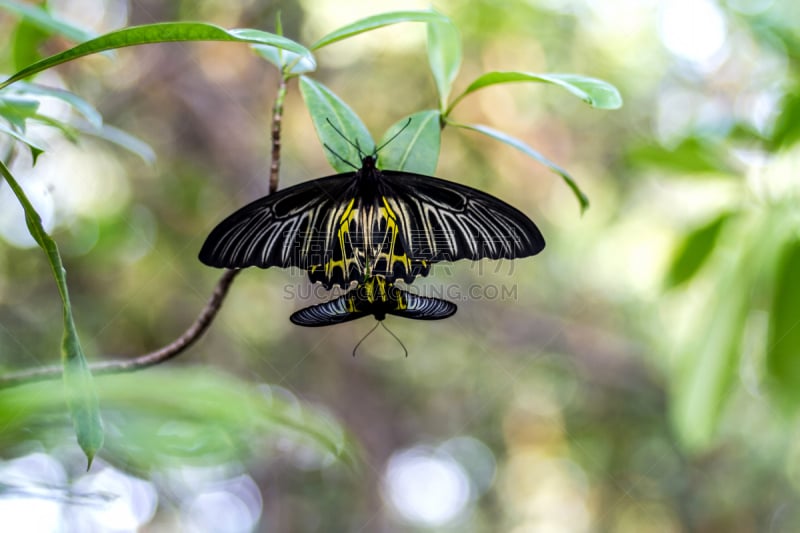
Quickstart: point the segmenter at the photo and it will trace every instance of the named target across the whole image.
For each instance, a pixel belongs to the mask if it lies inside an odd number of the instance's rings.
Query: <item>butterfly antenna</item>
[[[358,142],[354,142],[347,137],[341,130],[337,128],[329,118],[325,118],[328,123],[334,130],[337,133],[349,144],[355,148],[358,152],[360,157],[362,158],[366,155],[359,146]]]
[[[329,145],[324,143],[323,146],[336,157],[343,162],[354,169],[357,170],[360,168],[358,167],[343,157],[332,149]]]
[[[359,347],[364,341],[368,337],[373,333],[380,323],[381,322],[376,322],[376,324],[370,329],[368,333],[363,336],[356,345],[353,350],[352,355],[354,358],[356,355],[356,353]]]
[[[405,124],[389,139],[381,145],[376,148],[373,155],[375,155],[382,149],[398,137],[410,124],[412,119],[409,117]]]
[[[408,351],[405,346],[401,339],[388,328],[382,320],[380,323],[385,330],[400,344],[404,351],[405,356],[407,359],[408,355]]]

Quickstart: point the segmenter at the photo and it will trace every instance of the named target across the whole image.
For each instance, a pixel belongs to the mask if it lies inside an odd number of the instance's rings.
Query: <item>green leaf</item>
[[[253,459],[262,461],[284,456],[295,448],[302,448],[305,453],[315,452],[322,467],[334,459],[351,468],[358,467],[357,451],[352,440],[337,421],[320,409],[300,401],[278,387],[248,383],[213,368],[166,368],[160,367],[138,373],[98,376],[95,380],[108,431],[102,454],[111,461],[145,478],[153,471],[184,466],[218,465],[226,462]],[[64,405],[63,389],[47,383],[33,383],[25,386],[0,391],[0,447],[5,450],[26,440],[34,440],[56,447],[63,441],[63,430],[60,426],[61,418],[52,416]]]
[[[729,174],[738,172],[725,147],[721,144],[710,139],[694,137],[688,137],[673,148],[668,148],[658,144],[649,144],[636,147],[630,150],[627,155],[628,160],[632,165],[653,166],[673,172],[703,174],[701,173]]]
[[[0,91],[0,117],[4,118],[11,124],[21,131],[25,131],[26,121],[36,115],[40,103],[37,99],[8,91]]]
[[[290,57],[297,58],[312,65],[316,68],[316,61],[310,50],[296,42],[281,35],[277,35],[259,30],[251,29],[235,29],[227,31],[230,35],[241,41],[251,42],[251,46],[274,47],[289,53]],[[213,39],[216,40],[227,40],[225,39]]]
[[[240,42],[274,46],[306,56],[312,55],[306,48],[287,38],[254,29],[240,29],[226,30],[215,25],[193,22],[169,22],[130,27],[108,33],[32,64],[18,72],[0,84],[0,88],[37,73],[63,63],[88,55],[107,50],[144,44],[185,41],[217,41]]]
[[[12,50],[12,69],[16,70],[20,69],[29,64],[39,60],[41,57],[39,50],[50,34],[29,21],[28,19],[23,18],[18,24],[10,39]]]
[[[453,82],[460,68],[462,54],[460,38],[457,28],[450,22],[434,22],[427,25],[427,47],[429,63],[438,90],[440,105],[440,110],[444,111],[447,107],[447,102]]]
[[[316,61],[310,51],[306,54],[300,54],[272,46],[262,45],[251,45],[255,52],[278,68],[284,76],[289,75],[297,75],[309,72],[313,72],[317,67]],[[275,25],[277,35],[283,36],[283,30],[280,10],[277,11]]]
[[[411,11],[396,11],[384,13],[364,18],[336,30],[326,35],[313,44],[310,49],[315,50],[336,42],[358,34],[377,29],[390,25],[405,22],[439,22],[448,23],[449,19],[442,14],[431,10],[413,10]]]
[[[670,379],[671,395],[671,415],[679,437],[688,448],[695,451],[703,450],[711,443],[720,418],[726,407],[739,372],[746,327],[753,305],[753,297],[763,291],[765,273],[776,260],[781,237],[786,233],[786,219],[782,212],[760,212],[740,213],[725,224],[712,258],[715,267],[704,270],[704,283],[698,284],[699,295],[694,298],[702,305],[688,320],[685,333],[670,336],[677,341],[671,351],[675,365]]]
[[[732,217],[734,213],[723,213],[710,222],[689,232],[677,249],[665,279],[665,288],[669,289],[676,287],[694,277],[709,257],[715,246],[719,235],[726,222]]]
[[[28,146],[30,150],[34,164],[40,155],[46,150],[37,143],[26,136],[0,123],[0,133],[8,135]]]
[[[549,168],[560,176],[571,190],[579,202],[582,214],[589,206],[589,199],[568,172],[558,165],[548,159],[522,141],[516,138],[494,129],[487,126],[462,124],[447,119],[447,123],[457,127],[476,131],[509,145],[519,150]]]
[[[85,41],[93,38],[95,34],[65,22],[55,17],[46,10],[41,7],[11,0],[0,0],[0,7],[16,13],[24,17],[26,21],[34,25],[49,34],[58,34],[63,36],[70,40],[78,42]]]
[[[800,86],[795,86],[793,89],[785,94],[780,105],[780,110],[774,124],[768,145],[771,151],[775,151],[789,147],[797,142],[800,138]]]
[[[66,90],[48,87],[36,84],[25,82],[18,82],[13,88],[23,94],[28,94],[49,97],[58,99],[66,103],[78,112],[93,126],[97,128],[102,127],[103,121],[102,115],[90,104],[82,98],[71,92]]]
[[[291,58],[284,54],[290,54],[281,49],[270,46],[260,45],[250,45],[257,54],[278,68],[284,76],[291,73],[299,74],[305,72],[312,71],[317,67],[314,62],[312,70],[303,70],[311,65],[301,65],[302,59],[297,54],[291,53]],[[275,20],[275,33],[280,36],[283,36],[283,28],[280,9],[277,10]]]
[[[47,255],[62,301],[63,323],[63,333],[61,349],[62,362],[64,369],[64,382],[67,398],[78,442],[87,457],[89,468],[97,451],[103,446],[103,427],[97,398],[91,374],[78,338],[69,297],[66,279],[66,272],[56,242],[46,233],[39,216],[14,177],[5,165],[0,161],[0,173],[5,178],[24,210],[27,224],[30,234]]]
[[[398,170],[428,175],[434,174],[437,166],[441,141],[440,112],[435,110],[428,110],[415,113],[397,122],[388,129],[378,145],[383,147],[379,152],[378,158],[380,167],[384,169]]]
[[[67,140],[77,144],[79,140],[79,132],[74,126],[45,115],[37,114],[31,120],[38,123],[58,129]]]
[[[515,71],[496,71],[482,75],[470,84],[461,95],[456,98],[447,110],[446,115],[451,111],[459,101],[469,94],[487,86],[504,83],[523,82],[549,83],[563,88],[578,97],[591,106],[601,109],[616,109],[622,107],[622,99],[620,93],[613,85],[598,79],[572,74],[538,74]]]
[[[313,55],[303,55],[292,52],[271,46],[261,45],[251,45],[255,52],[261,57],[265,59],[283,72],[289,74],[296,75],[316,71],[317,65]]]
[[[326,149],[325,155],[328,161],[335,170],[340,173],[350,171],[361,166],[361,160],[365,155],[374,152],[375,144],[366,127],[354,111],[329,89],[322,84],[304,76],[300,76],[300,90],[310,114],[320,141]]]
[[[138,156],[147,164],[153,164],[156,160],[156,154],[150,145],[138,138],[124,131],[109,125],[104,125],[100,128],[86,127],[86,128],[78,126],[78,131],[88,134],[115,144]]]
[[[767,345],[766,363],[771,391],[794,414],[800,406],[800,274],[800,241],[793,240],[785,246],[779,262],[774,287],[770,316]]]
[[[687,344],[678,349],[682,365],[672,380],[672,417],[682,441],[689,449],[700,450],[710,443],[738,371],[743,332],[748,309],[747,290],[743,285],[744,281],[733,272],[724,272],[719,282],[719,287],[726,287],[725,296],[715,295],[705,302],[705,311],[695,333]]]

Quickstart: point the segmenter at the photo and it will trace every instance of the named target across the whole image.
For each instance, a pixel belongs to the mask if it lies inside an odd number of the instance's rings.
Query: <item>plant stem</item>
[[[283,111],[283,107],[286,94],[287,84],[287,79],[285,75],[281,73],[278,89],[273,108],[272,127],[271,131],[272,145],[272,149],[270,170],[269,193],[272,194],[277,191],[279,178],[281,147],[281,130]]]
[[[100,375],[132,372],[160,364],[177,356],[194,344],[208,329],[221,308],[230,287],[240,270],[227,269],[217,282],[210,298],[193,323],[177,339],[158,349],[130,359],[105,361],[92,364],[88,366],[93,374]],[[288,80],[282,74],[273,110],[271,134],[272,138],[272,149],[269,182],[270,195],[278,189],[279,179],[282,115]],[[0,389],[10,388],[30,383],[58,379],[63,375],[63,367],[54,365],[11,372],[0,375]]]
[[[175,340],[163,347],[153,351],[128,360],[117,360],[100,362],[89,365],[89,369],[95,375],[115,374],[136,371],[165,362],[177,356],[195,343],[210,326],[221,306],[234,279],[241,270],[226,270],[218,281],[209,300],[198,316],[189,328]],[[0,376],[0,389],[9,388],[35,382],[58,379],[62,376],[63,368],[59,364],[7,373]]]

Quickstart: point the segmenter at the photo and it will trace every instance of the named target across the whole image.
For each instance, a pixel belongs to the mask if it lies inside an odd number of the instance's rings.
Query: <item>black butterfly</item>
[[[372,276],[361,282],[342,296],[330,301],[301,309],[290,316],[290,321],[297,325],[315,327],[338,324],[372,315],[378,320],[375,325],[355,346],[352,353],[354,357],[359,347],[374,330],[380,325],[398,341],[408,357],[408,352],[400,338],[387,328],[383,321],[388,314],[419,320],[438,320],[450,317],[457,312],[457,304],[441,299],[421,296],[399,289],[381,276]]]
[[[387,314],[420,320],[438,320],[452,316],[457,310],[456,304],[442,299],[421,296],[399,289],[382,277],[373,276],[360,283],[345,294],[333,300],[301,309],[290,316],[290,321],[297,325],[313,327],[333,325],[372,315],[379,321],[385,320]]]
[[[287,188],[257,200],[233,213],[212,230],[199,253],[200,260],[210,266],[226,268],[292,266],[306,270],[312,282],[320,281],[327,290],[336,285],[344,287],[367,276],[382,276],[391,284],[398,278],[410,283],[417,275],[428,275],[431,263],[464,259],[512,259],[536,255],[546,244],[536,225],[518,209],[482,191],[438,178],[401,171],[378,170],[374,154],[363,156],[361,168],[354,171],[313,180]]]

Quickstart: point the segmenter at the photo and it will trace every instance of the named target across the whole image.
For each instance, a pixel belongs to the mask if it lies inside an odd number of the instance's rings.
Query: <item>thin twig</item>
[[[278,190],[278,184],[280,167],[281,147],[281,130],[283,111],[283,106],[285,98],[287,86],[287,78],[282,74],[280,80],[273,108],[272,127],[271,133],[272,143],[272,148],[269,187],[269,193],[272,194]]]
[[[167,345],[156,350],[131,359],[106,361],[90,364],[90,370],[96,375],[123,373],[136,371],[168,361],[184,351],[197,341],[208,328],[212,322],[220,308],[232,282],[240,270],[226,270],[217,283],[208,302],[190,327],[176,339]],[[9,388],[29,383],[58,379],[62,376],[63,369],[62,365],[53,365],[8,373],[0,376],[0,389]]]
[[[130,359],[105,361],[90,365],[90,369],[94,375],[116,374],[136,371],[165,362],[175,357],[193,345],[208,329],[221,307],[231,285],[240,270],[227,269],[218,281],[209,300],[193,323],[176,339],[162,348]],[[269,190],[271,195],[278,189],[280,162],[281,124],[287,81],[282,74],[279,84],[278,91],[273,109],[273,116],[271,133],[272,139],[272,158],[270,167]],[[0,389],[10,388],[30,383],[58,379],[63,375],[63,366],[54,365],[7,373],[0,375]]]

